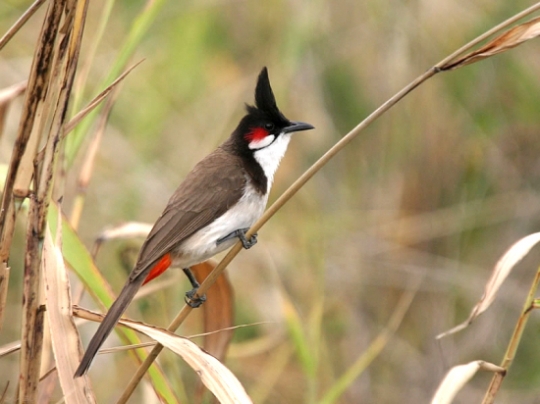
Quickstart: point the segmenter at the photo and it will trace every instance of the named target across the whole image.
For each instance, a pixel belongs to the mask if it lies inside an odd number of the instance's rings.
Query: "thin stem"
[[[477,37],[445,58],[435,65],[435,68],[439,68],[447,64],[454,59],[460,55],[466,52],[473,47],[484,40],[510,25],[540,9],[540,1],[532,6],[513,16]]]
[[[540,268],[539,268],[531,286],[522,310],[522,313],[518,320],[503,359],[500,366],[505,369],[505,372],[498,372],[493,375],[490,385],[483,399],[483,404],[490,404],[494,402],[497,393],[508,370],[511,365],[514,358],[527,322],[531,312],[534,307],[536,293],[540,284]]]
[[[415,283],[405,291],[400,298],[397,305],[392,314],[387,325],[370,344],[369,346],[344,373],[325,394],[318,403],[321,404],[330,404],[335,403],[346,390],[354,381],[379,355],[386,346],[400,326],[403,319],[413,301],[424,278],[424,274],[413,281]]]
[[[36,0],[23,14],[4,35],[0,39],[0,51],[11,39],[34,14],[46,0]]]

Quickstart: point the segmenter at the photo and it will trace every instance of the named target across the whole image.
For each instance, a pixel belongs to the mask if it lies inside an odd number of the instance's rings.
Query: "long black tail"
[[[109,335],[120,318],[134,297],[136,293],[141,286],[146,276],[139,276],[134,279],[129,278],[119,295],[112,305],[92,338],[84,355],[73,377],[79,377],[85,374],[89,368],[95,356],[105,340]]]

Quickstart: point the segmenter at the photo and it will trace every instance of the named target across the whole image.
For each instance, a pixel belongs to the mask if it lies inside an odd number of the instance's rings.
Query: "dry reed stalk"
[[[0,215],[0,301],[4,301],[3,295],[7,293],[7,266],[16,217],[14,188],[17,175],[19,171],[29,138],[36,123],[36,118],[39,105],[45,101],[49,84],[49,78],[54,58],[54,49],[64,8],[64,1],[50,3],[47,11],[30,72],[24,107],[2,197],[2,208]],[[36,195],[32,194],[30,200],[29,218],[27,236],[27,246],[24,263],[23,311],[18,400],[23,401],[34,402],[37,396],[43,331],[43,313],[39,306],[40,277],[39,272],[39,253],[40,245],[38,237],[40,209],[36,201]],[[0,307],[0,324],[3,318],[4,307]]]
[[[42,129],[48,131],[44,150],[33,157],[34,165],[33,175],[34,189],[30,193],[30,203],[24,267],[23,316],[18,397],[22,401],[35,402],[37,396],[43,335],[43,318],[39,295],[41,288],[41,279],[40,266],[45,227],[53,180],[54,168],[74,77],[77,65],[88,3],[86,0],[60,0],[50,3],[30,74],[26,104],[30,107],[22,116],[20,130],[3,197],[3,206],[12,210],[3,213],[2,234],[2,261],[7,261],[15,219],[13,197],[13,191],[18,170],[31,133],[41,137]],[[42,114],[36,115],[40,103],[43,107]],[[63,14],[66,18],[60,26]]]
[[[64,6],[64,1],[50,3],[38,42],[29,76],[23,111],[20,122],[18,133],[14,146],[2,197],[0,216],[0,302],[4,302],[7,289],[9,270],[8,261],[16,217],[14,191],[15,181],[21,165],[22,159],[34,125],[39,104],[45,99],[48,86],[48,78],[54,55],[52,44],[55,43],[62,13]],[[0,308],[0,328],[3,322],[4,312],[3,304]]]

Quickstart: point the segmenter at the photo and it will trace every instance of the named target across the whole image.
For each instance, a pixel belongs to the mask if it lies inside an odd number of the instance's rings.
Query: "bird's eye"
[[[269,122],[265,124],[265,129],[269,131],[272,131],[274,128],[274,124],[270,122]]]

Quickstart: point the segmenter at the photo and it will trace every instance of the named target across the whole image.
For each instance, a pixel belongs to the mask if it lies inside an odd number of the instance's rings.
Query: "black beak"
[[[296,121],[291,121],[289,126],[283,128],[283,133],[289,133],[301,131],[314,129],[314,126],[311,125],[307,123]]]

